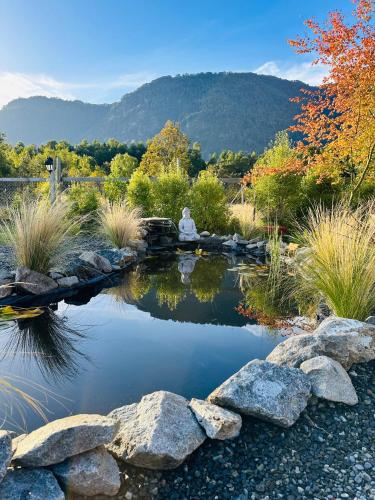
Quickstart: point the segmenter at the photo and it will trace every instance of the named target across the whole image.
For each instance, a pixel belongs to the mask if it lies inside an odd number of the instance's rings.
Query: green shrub
[[[142,217],[147,217],[153,215],[153,189],[152,182],[148,176],[139,170],[136,170],[132,175],[129,182],[127,194],[127,201],[130,207],[135,208],[139,208],[142,212]]]
[[[70,217],[82,216],[86,216],[86,223],[90,220],[91,216],[96,212],[99,207],[100,203],[100,194],[96,186],[80,184],[74,184],[67,192],[67,197],[70,203],[70,207],[69,214]]]
[[[107,181],[104,186],[105,195],[109,200],[111,202],[119,202],[125,199],[127,188],[127,182],[118,180],[115,180],[121,177],[129,178],[138,167],[138,160],[126,153],[124,154],[117,154],[112,160],[110,164],[110,173]]]
[[[256,206],[262,213],[267,223],[277,221],[278,224],[287,225],[292,221],[299,210],[303,201],[301,189],[302,176],[292,173],[288,174],[270,174],[259,177],[253,187]]]
[[[212,232],[226,231],[229,217],[228,214],[228,207],[226,201],[224,186],[214,174],[208,171],[201,171],[198,178],[194,183],[190,192],[190,204],[193,218],[194,218],[199,231],[206,230]]]
[[[172,219],[176,224],[180,219],[182,210],[188,203],[189,181],[187,175],[182,172],[173,172],[161,174],[153,185],[155,215],[162,217],[167,217]]]

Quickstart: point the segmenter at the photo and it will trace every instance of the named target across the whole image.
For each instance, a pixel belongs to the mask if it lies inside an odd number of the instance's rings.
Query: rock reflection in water
[[[7,340],[3,348],[1,358],[21,356],[25,362],[33,358],[45,380],[52,378],[56,380],[64,378],[74,378],[82,366],[82,359],[89,361],[88,357],[74,345],[85,337],[84,333],[69,326],[67,318],[58,315],[50,308],[46,308],[43,314],[35,318],[16,321],[6,329]]]

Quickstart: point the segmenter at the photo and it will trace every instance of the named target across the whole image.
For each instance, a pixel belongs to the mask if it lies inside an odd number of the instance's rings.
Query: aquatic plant
[[[141,224],[140,211],[137,207],[132,209],[124,202],[118,202],[116,203],[105,203],[102,207],[99,213],[99,218],[101,231],[108,240],[117,248],[124,248],[128,244],[130,240],[136,239],[139,235],[140,226]]]
[[[319,206],[309,211],[306,226],[301,228],[301,236],[304,243],[309,249],[298,261],[297,270],[299,274],[301,287],[319,295],[336,315],[355,319],[363,320],[375,310],[375,204],[373,202],[352,210],[348,205],[339,204],[329,209]]]
[[[8,244],[13,246],[14,258],[18,266],[24,266],[35,271],[46,273],[52,269],[64,255],[68,248],[67,242],[73,230],[79,226],[81,220],[74,218],[68,218],[69,203],[59,200],[51,205],[44,199],[36,199],[32,200],[24,198],[17,207],[9,207],[9,220],[0,221],[0,229],[3,233]]]

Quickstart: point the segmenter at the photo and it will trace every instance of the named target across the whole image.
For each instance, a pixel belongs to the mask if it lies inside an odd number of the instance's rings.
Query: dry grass
[[[50,206],[45,200],[38,199],[34,200],[24,200],[18,207],[9,209],[9,219],[0,223],[0,231],[7,242],[13,247],[16,264],[45,274],[53,268],[65,252],[68,237],[72,230],[79,225],[79,221],[67,218],[69,206],[66,202],[59,201]]]
[[[142,214],[138,208],[132,209],[124,202],[118,202],[116,203],[108,203],[104,204],[99,213],[99,218],[102,234],[117,248],[124,248],[130,240],[136,239],[139,235],[141,220],[140,215]]]
[[[259,234],[263,225],[260,213],[256,211],[254,206],[248,202],[244,204],[234,204],[230,206],[231,214],[238,222],[239,224],[242,236],[246,239],[249,239]]]
[[[374,203],[353,210],[343,205],[338,205],[330,210],[320,207],[309,212],[307,225],[304,229],[305,244],[311,249],[307,257],[303,259],[300,265],[302,280],[312,291],[320,294],[333,312],[339,316],[363,320],[375,311],[375,219],[374,215],[375,205]]]

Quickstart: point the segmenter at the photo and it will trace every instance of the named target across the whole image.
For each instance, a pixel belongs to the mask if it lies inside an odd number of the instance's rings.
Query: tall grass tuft
[[[69,206],[66,202],[58,201],[50,206],[47,201],[40,199],[28,200],[24,199],[17,207],[9,208],[9,219],[0,222],[0,231],[7,242],[13,247],[14,255],[17,264],[42,273],[47,273],[56,265],[67,249],[67,239],[73,228],[77,225],[77,221],[67,218]]]
[[[310,250],[298,266],[301,274],[302,286],[308,287],[313,292],[319,294],[334,313],[339,316],[362,320],[375,311],[375,205],[374,203],[355,209],[351,209],[344,205],[338,205],[329,210],[321,206],[309,211],[306,227],[302,229],[305,244]]]
[[[141,220],[140,215],[142,214],[138,208],[131,209],[125,202],[119,202],[115,203],[106,203],[101,209],[99,213],[99,218],[102,234],[117,248],[123,248],[128,244],[130,240],[136,239],[139,235]]]
[[[231,215],[238,221],[242,236],[247,239],[249,239],[257,235],[261,231],[262,225],[262,221],[260,213],[256,211],[254,206],[248,202],[243,204],[234,204],[230,206]]]

